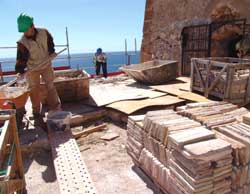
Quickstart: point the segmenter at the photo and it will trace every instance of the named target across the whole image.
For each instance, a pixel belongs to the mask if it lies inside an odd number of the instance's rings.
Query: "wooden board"
[[[190,89],[189,83],[174,83],[176,84],[159,85],[153,86],[149,86],[152,88],[159,91],[165,92],[172,95],[176,96],[180,98],[194,102],[207,102],[212,101],[203,96],[192,92],[189,92],[189,87]]]
[[[52,154],[54,161],[54,165],[59,186],[61,194],[70,194],[74,193],[89,194],[95,194],[96,192],[90,177],[88,173],[87,168],[83,160],[77,144],[75,140],[72,135],[71,131],[60,132],[54,133],[50,130],[49,137],[50,145],[51,143]]]
[[[161,85],[149,86],[152,88],[159,91],[174,95],[176,96],[181,95],[186,92],[184,91],[189,91],[189,86],[190,88],[189,84],[185,83],[176,83],[174,84],[167,84]]]
[[[110,141],[114,139],[119,137],[120,135],[116,133],[112,132],[107,132],[106,134],[101,137],[100,138],[100,139],[108,141]]]
[[[178,81],[184,82],[190,84],[190,79],[191,81],[190,77],[182,77],[182,76],[175,79]]]
[[[150,98],[154,98],[166,95],[166,94],[161,92],[153,91],[149,88],[145,88],[134,87],[122,84],[100,84],[98,85],[91,85],[90,90],[90,95],[97,106],[102,106],[115,102],[123,100],[136,99]]]
[[[137,100],[129,100],[120,102],[116,102],[109,105],[106,107],[112,108],[118,110],[127,114],[130,114],[146,107],[154,106],[158,106],[165,105],[165,106],[170,105],[176,105],[176,104],[184,102],[184,101],[178,98],[171,96],[168,95],[166,96],[151,99]]]
[[[192,92],[183,92],[183,93],[178,95],[179,98],[194,102],[209,102],[212,101],[203,96]]]

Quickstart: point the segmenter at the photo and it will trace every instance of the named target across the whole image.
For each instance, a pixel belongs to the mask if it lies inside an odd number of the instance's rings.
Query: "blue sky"
[[[96,48],[102,47],[104,51],[124,51],[124,39],[127,38],[128,50],[134,50],[134,38],[137,38],[137,48],[140,49],[142,37],[145,4],[146,0],[71,0],[44,0],[40,1],[24,0],[0,0],[0,15],[1,19],[0,42],[0,46],[16,46],[16,42],[21,36],[17,29],[16,19],[21,12],[25,12],[33,16],[35,26],[40,27],[45,27],[50,31],[54,38],[55,44],[66,44],[65,27],[68,27],[70,47],[71,53],[78,53],[95,52]],[[10,50],[0,50],[0,57],[12,57],[16,55],[16,51],[14,48]]]

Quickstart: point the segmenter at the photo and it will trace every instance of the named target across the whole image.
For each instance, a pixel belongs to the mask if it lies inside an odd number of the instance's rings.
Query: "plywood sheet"
[[[97,106],[102,106],[115,102],[123,100],[139,99],[148,98],[154,98],[166,95],[166,94],[161,92],[155,91],[149,88],[140,88],[126,85],[118,84],[100,84],[98,85],[92,85],[90,88],[90,95]]]
[[[189,92],[189,83],[177,83],[175,84],[159,85],[153,86],[149,86],[152,88],[159,91],[165,92],[172,95],[177,96],[180,98],[194,102],[207,102],[212,101],[203,96],[192,92]]]
[[[190,87],[188,83],[172,83],[174,84],[169,84],[161,85],[149,86],[153,89],[163,92],[174,95],[176,96],[181,95],[186,91],[190,91],[189,90]]]
[[[190,84],[190,79],[191,81],[190,77],[179,77],[175,79],[178,81],[180,81],[185,82],[189,84]]]
[[[192,92],[183,92],[183,93],[178,95],[179,98],[187,100],[194,102],[209,102],[213,100],[210,100],[203,96]]]
[[[106,107],[112,108],[118,110],[127,114],[130,114],[134,112],[143,108],[152,106],[169,105],[174,105],[178,103],[184,102],[184,101],[178,98],[173,96],[167,95],[168,96],[164,96],[156,98],[151,99],[135,100],[129,100],[120,102],[116,102],[109,105]]]

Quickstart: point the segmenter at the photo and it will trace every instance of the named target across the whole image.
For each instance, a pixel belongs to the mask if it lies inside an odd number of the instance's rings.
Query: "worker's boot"
[[[42,115],[38,113],[34,113],[33,116],[34,114],[34,125],[35,127],[39,127],[42,128],[46,133],[47,131],[47,126],[43,119],[43,116]]]

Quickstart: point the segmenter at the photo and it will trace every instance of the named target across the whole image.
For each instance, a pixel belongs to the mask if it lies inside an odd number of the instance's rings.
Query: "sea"
[[[60,55],[55,59],[52,62],[53,67],[64,66],[70,66],[72,70],[73,69],[79,69],[79,68],[83,69],[89,73],[90,75],[95,74],[95,68],[93,63],[93,59],[94,53],[76,53],[74,54],[70,54],[69,58],[67,54]],[[140,51],[135,51],[121,52],[117,51],[119,52],[106,52],[107,58],[107,68],[108,72],[116,72],[120,70],[118,69],[124,65],[133,64],[138,64],[140,61]],[[15,63],[15,58],[7,58],[3,59],[3,57],[0,61],[2,67],[2,71],[14,71]]]

